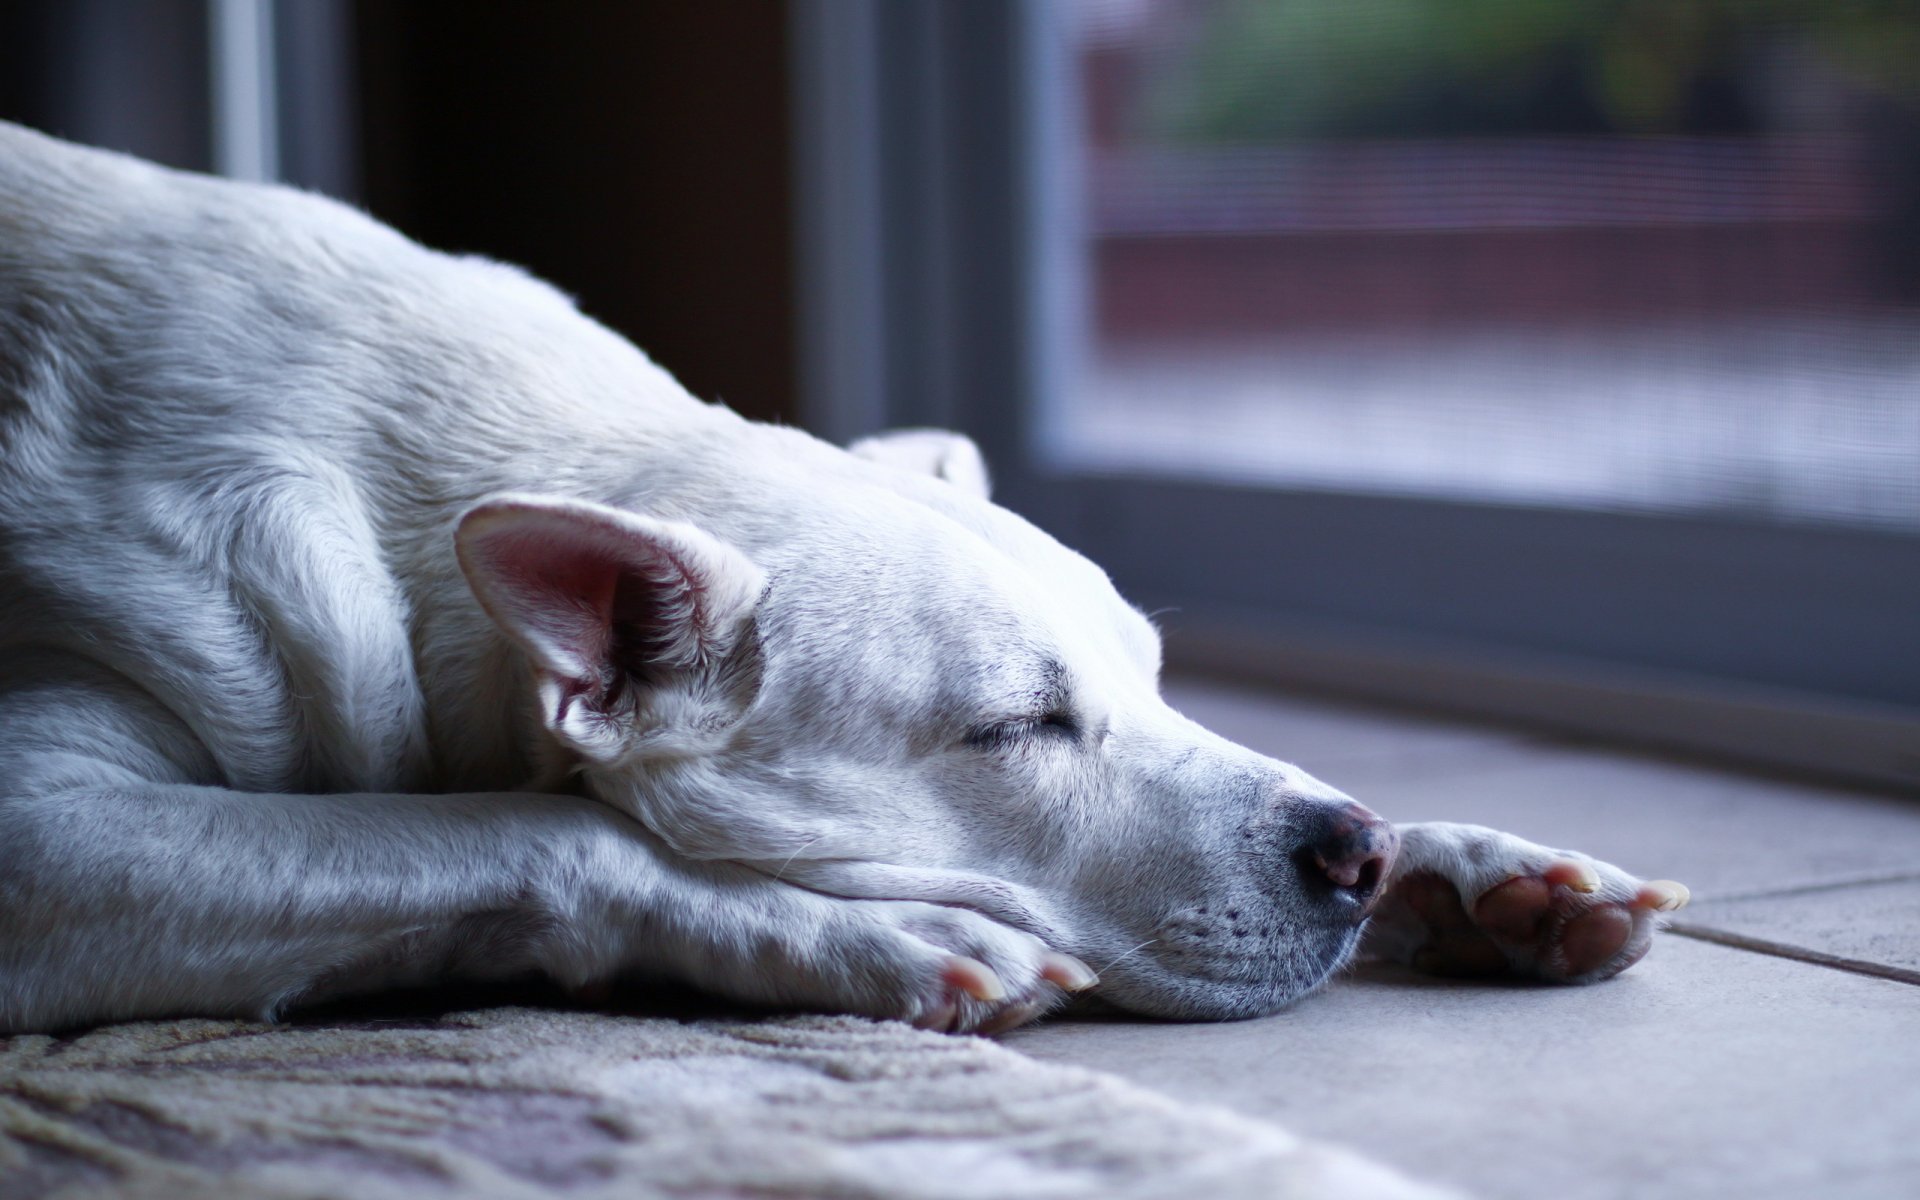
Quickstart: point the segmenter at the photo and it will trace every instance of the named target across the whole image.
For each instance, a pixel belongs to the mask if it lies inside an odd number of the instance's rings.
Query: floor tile
[[[1494,1200],[1717,1197],[1852,1200],[1920,1194],[1920,988],[1670,936],[1640,965],[1614,981],[1587,988],[1479,985],[1425,979],[1389,967],[1370,967],[1271,1019],[1221,1024],[1058,1022],[1007,1035],[1006,1043],[1032,1056],[1111,1071],[1177,1096],[1223,1104],[1308,1134],[1340,1141],[1420,1176]]]
[[[1190,678],[1170,679],[1162,690],[1173,707],[1212,731],[1257,751],[1297,765],[1325,779],[1346,765],[1368,761],[1411,771],[1443,762],[1472,761],[1490,750],[1535,741],[1532,735],[1503,728],[1250,689]]]

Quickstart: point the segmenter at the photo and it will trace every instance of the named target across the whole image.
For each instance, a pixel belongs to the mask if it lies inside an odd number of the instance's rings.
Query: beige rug
[[[1437,1197],[1384,1168],[1223,1110],[1183,1105],[1103,1074],[1034,1062],[985,1040],[924,1034],[897,1024],[826,1018],[692,1021],[504,1008],[409,1021],[304,1027],[201,1020],[115,1026],[76,1036],[0,1038],[0,1196],[13,1200],[47,1197],[503,1197],[895,1197],[932,1200],[1062,1197]]]

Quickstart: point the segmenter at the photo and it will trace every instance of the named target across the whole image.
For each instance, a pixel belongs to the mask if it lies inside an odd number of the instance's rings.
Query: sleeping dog
[[[1218,1019],[1267,1013],[1314,988],[1361,947],[1439,971],[1505,971],[1583,983],[1634,963],[1684,890],[1481,827],[1388,824],[1323,782],[1196,727],[1158,696],[1159,636],[1097,568],[987,498],[986,474],[964,438],[920,431],[839,448],[696,401],[640,352],[517,269],[428,251],[350,209],[312,195],[185,174],[0,125],[0,1034],[166,1014],[263,1016],[352,991],[539,973],[579,990],[617,976],[664,977],[739,1000],[990,1032],[1027,1021],[1079,990],[1145,1015]]]

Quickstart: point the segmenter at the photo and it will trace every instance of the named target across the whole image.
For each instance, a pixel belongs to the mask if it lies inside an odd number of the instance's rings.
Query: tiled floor
[[[1697,936],[1665,935],[1646,960],[1613,982],[1582,989],[1443,982],[1384,967],[1364,968],[1280,1016],[1221,1026],[1063,1021],[1008,1035],[1005,1041],[1031,1056],[1110,1070],[1170,1093],[1229,1106],[1356,1147],[1417,1174],[1484,1197],[1741,1197],[1746,1199],[1920,1196],[1920,802],[1791,783],[1489,729],[1188,683],[1169,688],[1177,707],[1232,738],[1302,765],[1396,820],[1451,819],[1495,825],[1548,844],[1589,851],[1645,876],[1677,878],[1694,888],[1695,903],[1681,915]]]

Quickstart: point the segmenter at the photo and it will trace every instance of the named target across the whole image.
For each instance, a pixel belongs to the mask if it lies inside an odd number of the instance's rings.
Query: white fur
[[[1093,566],[988,500],[977,451],[948,435],[866,443],[858,455],[697,402],[632,346],[579,314],[566,298],[508,266],[428,252],[351,210],[312,195],[184,175],[0,125],[0,854],[0,1033],[159,1013],[270,1014],[295,1001],[410,982],[540,971],[572,985],[638,969],[749,999],[923,1020],[949,1004],[953,954],[986,962],[1028,1013],[1058,996],[1041,978],[1048,944],[1106,968],[1102,995],[1144,1012],[1217,1017],[1266,1011],[1314,986],[1351,951],[1359,927],[1305,893],[1297,831],[1343,797],[1305,774],[1199,730],[1159,700],[1157,635]],[[963,999],[952,1025],[977,1025],[1008,1009]],[[1048,703],[1070,712],[1072,726],[1038,724]]]

